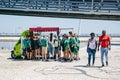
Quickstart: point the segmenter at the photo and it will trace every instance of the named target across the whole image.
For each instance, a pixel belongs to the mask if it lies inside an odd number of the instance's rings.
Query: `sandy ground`
[[[87,57],[86,48],[82,48],[80,51],[80,55],[81,59],[80,61],[66,62],[57,62],[53,61],[47,62],[38,61],[20,60],[14,60],[10,58],[10,51],[8,50],[0,50],[0,80],[120,80],[120,46],[112,46],[112,50],[109,53],[109,66],[101,67],[100,56],[100,52],[97,52],[96,55],[96,61],[94,66],[88,67],[86,66],[87,62]]]

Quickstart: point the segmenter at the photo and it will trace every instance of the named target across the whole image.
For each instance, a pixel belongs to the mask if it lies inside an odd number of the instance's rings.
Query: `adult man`
[[[106,64],[108,67],[108,49],[111,50],[111,46],[110,37],[111,36],[107,35],[105,30],[102,31],[102,36],[99,37],[98,50],[99,52],[99,47],[101,44],[101,58],[102,68],[104,65],[104,54],[106,59]]]

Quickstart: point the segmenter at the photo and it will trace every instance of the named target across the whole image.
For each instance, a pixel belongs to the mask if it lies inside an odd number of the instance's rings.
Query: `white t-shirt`
[[[58,45],[58,40],[54,40],[54,46],[57,47],[58,47],[59,43]]]
[[[89,48],[91,49],[95,49],[96,47],[96,41],[97,43],[96,39],[89,39],[88,44],[89,42]]]

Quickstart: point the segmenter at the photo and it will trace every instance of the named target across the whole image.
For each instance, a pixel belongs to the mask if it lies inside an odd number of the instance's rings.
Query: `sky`
[[[89,33],[94,32],[96,34],[101,34],[102,29],[103,30],[106,30],[108,34],[120,34],[120,21],[104,20],[98,20],[82,19],[75,19],[71,18],[73,19],[67,18],[60,18],[44,17],[40,17],[26,16],[22,16],[6,15],[0,15],[0,33],[20,33],[24,31],[25,30],[29,29],[31,27],[53,27],[68,28],[74,28],[73,32],[75,33],[86,34],[91,34]],[[66,33],[70,31],[68,30],[66,31],[61,31],[61,33]]]

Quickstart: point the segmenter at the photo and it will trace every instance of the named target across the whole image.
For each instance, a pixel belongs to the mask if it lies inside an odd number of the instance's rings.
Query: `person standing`
[[[46,36],[42,36],[44,37],[41,39],[42,51],[42,58],[43,62],[45,60],[47,60],[47,53],[48,41],[46,38]]]
[[[69,40],[67,35],[66,35],[64,43],[64,61],[68,61],[70,57],[69,51],[70,52]]]
[[[60,42],[57,36],[54,36],[54,47],[55,51],[54,49],[55,55],[55,61],[58,61],[60,54]]]
[[[69,32],[70,37],[69,42],[70,48],[70,52],[71,56],[70,57],[70,61],[73,61],[74,55],[74,54],[78,53],[75,51],[75,47],[77,42],[75,39],[75,35],[73,34],[71,33],[73,32]]]
[[[27,37],[23,40],[23,45],[25,49],[25,50],[27,53],[27,59],[31,60],[32,58],[32,53],[31,48],[32,50],[31,46],[31,42],[29,38],[29,36],[25,36]]]
[[[108,66],[108,50],[111,50],[111,45],[110,36],[106,34],[106,31],[104,29],[102,32],[102,36],[99,37],[98,50],[99,52],[99,48],[101,45],[101,58],[102,68],[104,65],[104,56],[105,54],[106,62],[106,66]]]
[[[48,52],[49,58],[54,59],[55,59],[54,48],[54,42],[53,37],[53,33],[50,33],[50,35],[48,43]]]
[[[35,52],[35,57],[36,59],[40,58],[40,44],[41,46],[39,38],[36,36],[34,40]]]
[[[91,38],[88,40],[87,48],[88,56],[88,62],[87,66],[90,66],[91,59],[91,55],[93,59],[92,63],[92,67],[94,65],[95,61],[95,57],[97,46],[97,41],[98,40],[94,39],[95,35],[95,33],[90,33]]]
[[[74,34],[76,42],[76,44],[74,48],[74,59],[78,61],[79,59],[80,61],[79,53],[80,41],[78,38],[77,34]]]

